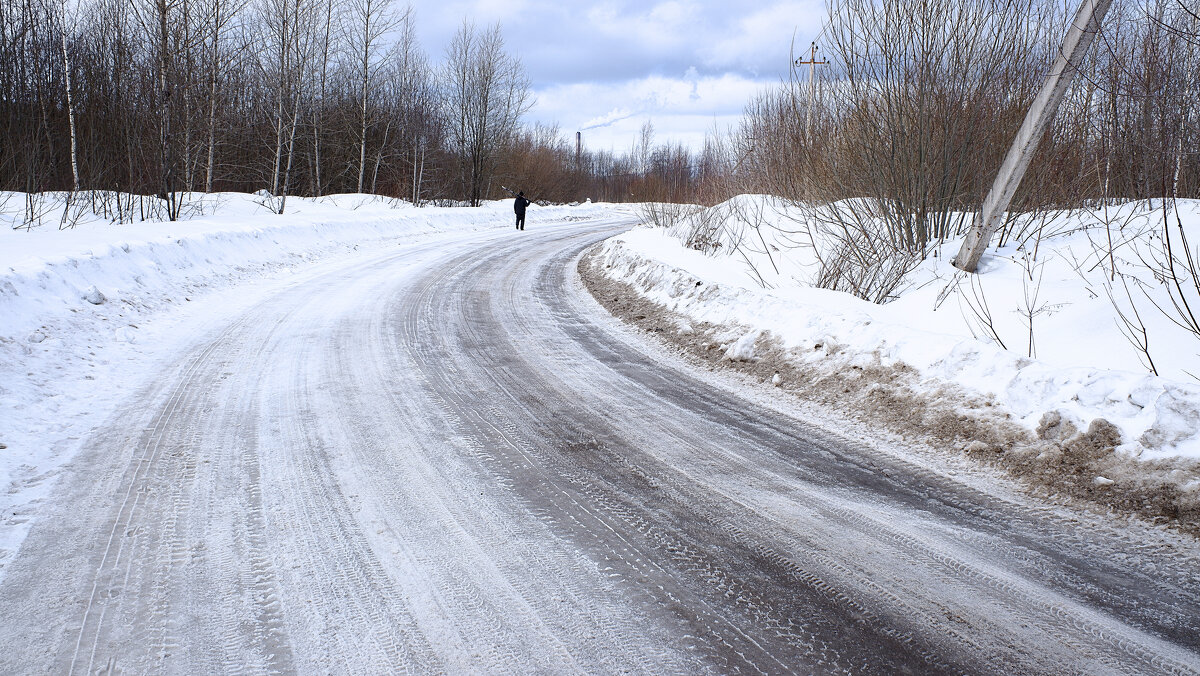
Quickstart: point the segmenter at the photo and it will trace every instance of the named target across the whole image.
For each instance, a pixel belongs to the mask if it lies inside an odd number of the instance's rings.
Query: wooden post
[[[811,139],[812,111],[815,104],[815,65],[825,65],[828,63],[827,59],[816,61],[816,52],[818,48],[813,41],[811,44],[810,59],[807,61],[796,60],[796,65],[809,65],[810,74],[809,83],[809,91],[808,104],[806,112],[806,138],[811,145]]]
[[[1113,0],[1082,0],[1076,16],[1064,38],[1061,49],[1014,139],[990,191],[952,264],[967,272],[975,272],[980,259],[992,236],[999,227],[1003,214],[1007,210],[1043,134],[1053,119],[1058,107],[1098,30]]]

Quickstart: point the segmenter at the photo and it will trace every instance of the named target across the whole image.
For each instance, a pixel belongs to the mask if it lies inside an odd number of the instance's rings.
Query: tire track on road
[[[62,507],[33,530],[0,588],[0,607],[14,611],[0,626],[11,653],[0,656],[0,671],[248,672],[443,673],[917,673],[1200,672],[1200,588],[1198,547],[1149,529],[1127,531],[959,483],[873,447],[848,442],[672,359],[603,317],[572,280],[579,251],[629,223],[617,221],[467,235],[402,245],[304,274],[208,337],[94,437],[61,491]]]

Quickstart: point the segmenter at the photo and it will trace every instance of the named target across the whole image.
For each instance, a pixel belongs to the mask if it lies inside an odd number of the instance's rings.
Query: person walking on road
[[[531,202],[524,197],[523,191],[517,193],[517,195],[514,201],[514,209],[516,217],[516,229],[524,231],[526,208]]]

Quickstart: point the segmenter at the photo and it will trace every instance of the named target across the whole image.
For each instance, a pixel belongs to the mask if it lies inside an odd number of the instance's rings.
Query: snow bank
[[[1056,412],[1085,429],[1093,419],[1105,418],[1121,431],[1120,453],[1143,460],[1173,458],[1200,459],[1200,386],[1190,374],[1200,374],[1200,338],[1176,326],[1169,315],[1170,301],[1149,261],[1163,231],[1163,212],[1134,205],[1090,212],[1059,213],[1037,224],[1043,236],[988,251],[977,276],[965,275],[948,264],[960,242],[948,242],[906,275],[894,302],[879,306],[843,293],[813,287],[821,239],[806,237],[804,216],[773,197],[743,196],[707,212],[708,241],[721,242],[706,254],[681,245],[696,224],[689,218],[669,228],[639,228],[607,242],[600,253],[611,277],[631,284],[649,299],[694,321],[724,326],[749,341],[765,331],[804,359],[817,360],[834,350],[862,363],[903,364],[914,367],[930,392],[946,381],[992,400],[1012,413],[1032,433],[1045,413]],[[1131,316],[1132,298],[1150,341],[1149,354],[1162,377],[1148,373],[1142,364],[1147,355],[1132,345],[1120,315]],[[1180,218],[1192,242],[1200,241],[1200,202],[1181,203]],[[726,347],[743,357],[746,341],[734,340]]]
[[[85,215],[71,229],[59,230],[61,208],[45,216],[41,227],[20,230],[21,211],[0,212],[0,338],[24,337],[52,316],[73,312],[93,287],[112,302],[128,301],[177,287],[182,280],[193,286],[206,278],[223,276],[229,269],[302,258],[312,253],[344,245],[363,245],[388,238],[511,225],[511,202],[491,202],[479,208],[418,207],[367,195],[339,195],[316,199],[288,198],[286,215],[271,214],[256,196],[230,193],[191,197],[203,216],[181,221],[114,225],[102,219]],[[605,207],[590,204],[574,207],[541,207],[534,213],[538,222],[592,215]],[[24,199],[10,196],[1,202],[20,205]]]

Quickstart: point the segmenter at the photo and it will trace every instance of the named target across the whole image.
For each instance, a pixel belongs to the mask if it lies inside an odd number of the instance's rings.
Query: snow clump
[[[106,297],[93,285],[87,289],[82,297],[85,300],[89,303],[94,305],[98,305],[102,304],[106,301]]]

